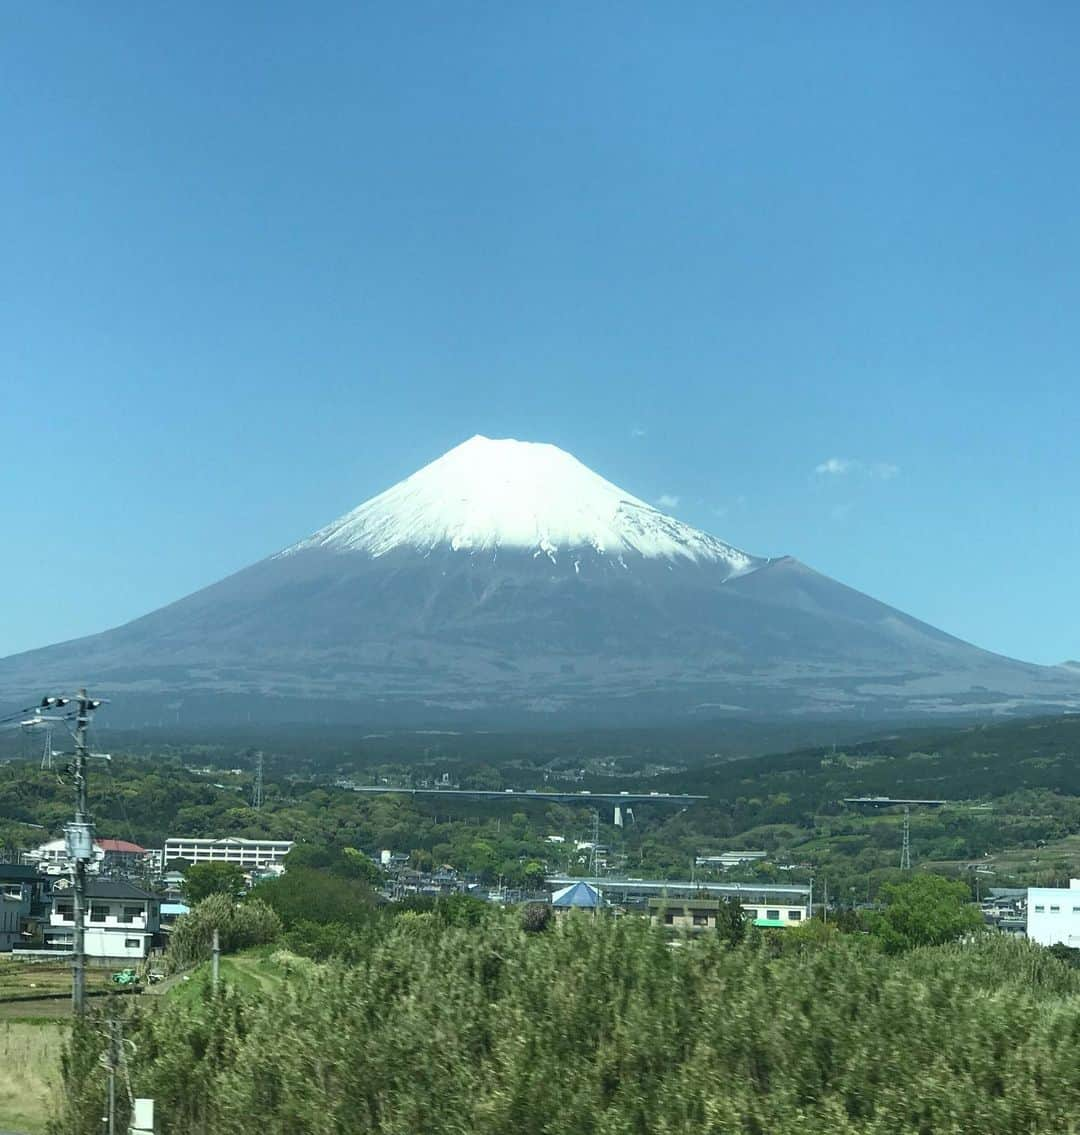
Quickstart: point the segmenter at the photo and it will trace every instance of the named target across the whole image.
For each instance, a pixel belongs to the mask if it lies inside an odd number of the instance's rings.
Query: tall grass
[[[65,1022],[46,1021],[0,1020],[0,1129],[24,1131],[34,1135],[45,1131],[49,1116],[56,1112],[61,1085],[61,1055],[70,1026]]]
[[[279,987],[230,991],[130,1020],[128,1031],[138,1041],[130,1072],[136,1093],[157,1098],[162,1135],[411,1135],[423,1132],[486,1135],[670,1135],[674,1133],[961,1133],[1073,1132],[1080,1112],[1080,977],[1034,946],[1000,939],[886,957],[856,939],[795,935],[780,941],[758,937],[735,949],[711,937],[674,949],[642,920],[573,919],[543,934],[526,934],[509,914],[475,928],[447,928],[425,914],[398,918],[375,938],[355,965],[300,966]],[[91,1135],[102,1105],[97,1033],[89,1027],[74,1042],[67,1068],[77,1092],[58,1132]]]

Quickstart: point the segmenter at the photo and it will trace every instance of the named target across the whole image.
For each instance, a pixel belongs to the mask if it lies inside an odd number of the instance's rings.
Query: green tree
[[[276,912],[288,930],[302,923],[332,924],[337,923],[353,928],[361,927],[369,921],[377,901],[370,887],[361,880],[330,874],[322,870],[299,867],[293,867],[282,876],[261,882],[251,892],[248,898],[263,901]]]
[[[381,884],[383,880],[383,873],[375,862],[357,848],[345,846],[342,850],[342,859],[343,869],[340,873],[345,877],[360,880],[373,889]]]
[[[718,936],[732,946],[736,946],[745,939],[747,930],[747,919],[739,899],[735,896],[730,896],[720,901],[717,916],[716,928]]]
[[[221,894],[235,900],[242,894],[245,886],[244,875],[239,865],[219,862],[190,865],[185,875],[183,887],[185,897],[190,905],[195,905],[213,894]]]
[[[922,874],[900,883],[886,884],[881,890],[887,906],[872,921],[872,929],[888,953],[899,953],[918,946],[938,945],[955,940],[982,929],[983,923],[980,911],[970,902],[970,892],[963,881],[951,881],[937,875]]]

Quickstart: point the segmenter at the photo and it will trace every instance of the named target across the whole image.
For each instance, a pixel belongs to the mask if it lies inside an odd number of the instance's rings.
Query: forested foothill
[[[641,803],[621,829],[604,812],[601,831],[610,869],[634,876],[686,878],[696,857],[746,847],[768,852],[765,860],[726,872],[724,879],[828,883],[832,899],[852,904],[872,901],[883,884],[898,877],[902,816],[899,810],[865,810],[842,803],[845,797],[871,795],[944,799],[946,807],[911,811],[911,839],[915,866],[969,879],[973,886],[1058,883],[1080,872],[1080,798],[1075,793],[1080,717],[904,731],[884,737],[762,754],[757,747],[774,734],[720,724],[683,730],[534,735],[426,733],[373,735],[304,729],[275,736],[180,739],[162,733],[105,735],[115,760],[91,770],[91,806],[99,834],[159,847],[169,835],[291,838],[300,842],[402,852],[420,869],[447,864],[484,882],[534,888],[547,872],[587,873],[588,857],[574,853],[573,842],[591,835],[593,806],[585,796],[580,803],[357,794],[341,783],[419,786],[446,783],[464,788],[615,792],[624,789],[707,794],[708,798],[683,810]],[[28,847],[58,833],[71,813],[71,791],[62,769],[40,771],[25,740],[8,741],[0,771],[0,846]],[[266,799],[260,811],[250,807],[256,745],[265,753]]]

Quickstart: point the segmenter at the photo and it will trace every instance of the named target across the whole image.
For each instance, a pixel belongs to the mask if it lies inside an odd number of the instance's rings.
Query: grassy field
[[[53,1100],[60,1089],[60,1057],[68,1026],[66,1022],[34,1019],[0,1020],[0,1129],[42,1135],[53,1109]]]
[[[35,1002],[3,1001],[6,996],[70,991],[70,969],[65,966],[32,966],[2,958],[0,962],[0,1131],[24,1132],[28,1135],[43,1135],[56,1092],[60,1090],[60,1054],[69,1026],[70,1004],[66,999]],[[291,971],[314,964],[282,952],[265,949],[222,958],[220,970],[222,981],[249,992],[274,988],[287,979]],[[199,999],[210,979],[210,967],[208,962],[180,978],[172,978],[162,991],[155,987],[152,994],[183,1001]],[[104,987],[108,981],[108,971],[89,971],[87,984],[92,988]],[[154,998],[138,998],[149,1008]]]
[[[222,958],[220,962],[221,981],[245,992],[269,991],[277,987],[289,977],[291,972],[311,968],[316,963],[272,948],[262,948]],[[183,1002],[194,1002],[201,998],[211,979],[211,963],[204,963],[178,979],[171,978],[160,995]],[[158,990],[151,990],[152,995]]]
[[[18,996],[70,993],[72,981],[72,973],[70,963],[66,961],[57,963],[33,963],[0,956],[0,1002]],[[86,971],[86,988],[90,991],[109,987],[111,970],[91,969]]]

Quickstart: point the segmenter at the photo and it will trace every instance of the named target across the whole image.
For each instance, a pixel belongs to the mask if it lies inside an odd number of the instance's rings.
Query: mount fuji
[[[85,683],[115,700],[110,719],[120,723],[239,723],[256,715],[263,721],[365,721],[382,724],[469,722],[493,724],[662,722],[732,714],[761,718],[798,715],[886,718],[950,714],[1050,711],[1080,706],[1080,675],[1066,667],[1039,667],[983,651],[817,573],[791,557],[756,557],[679,521],[607,481],[555,446],[475,437],[304,540],[186,598],[113,630],[0,660],[0,698],[6,701]]]

